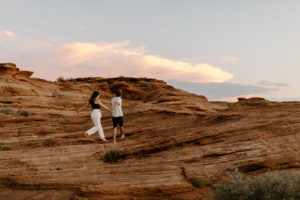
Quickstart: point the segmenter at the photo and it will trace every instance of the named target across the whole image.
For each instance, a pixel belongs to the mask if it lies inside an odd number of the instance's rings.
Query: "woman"
[[[94,127],[90,128],[92,129],[87,130],[85,134],[87,137],[93,134],[98,131],[99,135],[101,140],[105,142],[109,142],[105,139],[105,137],[101,123],[101,118],[102,116],[100,108],[102,107],[110,111],[112,110],[106,106],[101,102],[100,98],[100,94],[98,91],[94,91],[91,97],[90,98],[88,103],[78,110],[78,112],[90,104],[93,110],[92,109],[91,117],[94,124]]]

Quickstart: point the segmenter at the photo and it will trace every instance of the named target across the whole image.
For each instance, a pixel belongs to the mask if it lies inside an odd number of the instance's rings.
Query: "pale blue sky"
[[[208,96],[209,99],[228,99],[242,95],[259,95],[270,99],[291,100],[300,100],[300,11],[300,1],[296,0],[202,0],[111,0],[107,1],[95,0],[66,0],[62,1],[54,0],[0,0],[0,62],[14,62],[23,69],[35,70],[38,77],[49,79],[62,75],[81,76],[79,69],[86,65],[95,66],[89,70],[96,70],[94,75],[114,76],[113,70],[118,70],[125,61],[124,67],[121,71],[126,75],[143,76],[143,70],[149,69],[136,67],[124,72],[132,63],[144,65],[145,56],[150,55],[176,62],[183,62],[195,67],[198,64],[206,64],[223,71],[221,80],[214,77],[210,79],[205,77],[215,75],[199,71],[199,81],[194,76],[190,78],[194,72],[192,68],[187,72],[191,74],[178,75],[180,71],[174,71],[170,77],[144,71],[145,75],[166,80],[178,87]],[[80,59],[71,64],[60,58],[55,61],[60,52],[72,51],[76,48],[64,45],[77,43],[95,44],[98,46],[88,48],[88,54],[79,54],[85,56],[84,62]],[[117,44],[118,48],[132,50],[136,48],[142,49],[142,56],[138,59],[118,54],[115,47],[106,52],[105,56],[101,55],[103,43],[108,44]],[[105,59],[105,67],[100,67],[98,72],[95,60]],[[46,72],[52,68],[52,75],[48,77]],[[174,70],[168,67],[162,73],[167,74],[168,70]],[[202,82],[220,82],[216,84],[207,84]],[[125,41],[131,41],[127,44],[118,45]],[[234,76],[229,78],[225,72]],[[106,61],[110,58],[117,62]],[[181,67],[180,74],[185,71]],[[241,88],[236,93],[236,87]],[[221,96],[219,91],[224,89]],[[8,34],[8,30],[15,35]],[[106,68],[112,70],[106,72]],[[190,81],[194,82],[191,86]]]

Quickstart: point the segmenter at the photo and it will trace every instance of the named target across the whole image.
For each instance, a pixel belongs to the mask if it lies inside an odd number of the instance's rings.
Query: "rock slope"
[[[207,199],[212,185],[218,182],[232,166],[236,166],[243,172],[250,175],[272,170],[300,171],[300,102],[286,103],[269,102],[262,98],[240,99],[237,103],[210,102],[204,97],[176,89],[162,81],[153,79],[120,77],[108,79],[99,77],[95,78],[81,78],[51,82],[30,77],[33,72],[21,71],[13,63],[2,63],[0,67],[0,182],[0,199],[62,199],[101,199],[105,200],[122,199],[154,200],[165,199],[179,199],[186,200]],[[110,113],[103,110],[102,124],[106,136],[110,143],[103,144],[96,133],[87,139],[83,133],[92,126],[89,107],[78,113],[77,111],[88,99],[94,89],[100,91],[104,103],[109,105],[114,91],[122,88],[124,105],[126,138],[112,145],[112,126]],[[114,163],[104,162],[104,154],[113,148],[123,152],[121,159]],[[206,188],[196,188],[190,183],[189,179],[198,179],[206,182]]]

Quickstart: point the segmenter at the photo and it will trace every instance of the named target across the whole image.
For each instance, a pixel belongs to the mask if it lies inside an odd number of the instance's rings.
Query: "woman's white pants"
[[[95,126],[85,132],[89,135],[89,136],[93,134],[98,131],[100,138],[103,139],[105,138],[103,130],[101,123],[101,119],[102,115],[100,109],[93,109],[91,115],[92,120],[94,124],[94,125]]]

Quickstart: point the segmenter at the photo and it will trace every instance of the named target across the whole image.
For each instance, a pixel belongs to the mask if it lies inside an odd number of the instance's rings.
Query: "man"
[[[121,135],[121,139],[124,139],[125,137],[125,135],[123,127],[123,118],[122,105],[122,101],[121,97],[122,93],[119,89],[116,93],[116,97],[112,98],[111,102],[112,104],[112,115],[113,127],[114,143],[118,143],[116,142],[117,128],[119,124]]]

